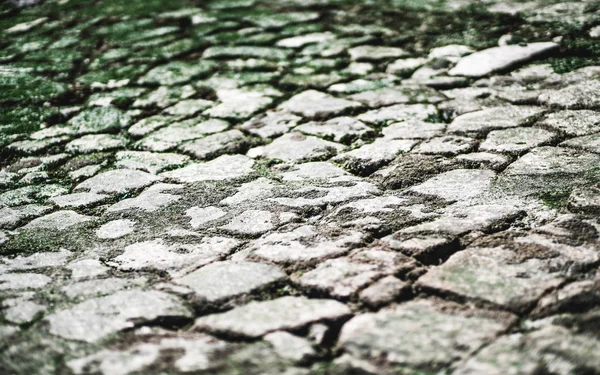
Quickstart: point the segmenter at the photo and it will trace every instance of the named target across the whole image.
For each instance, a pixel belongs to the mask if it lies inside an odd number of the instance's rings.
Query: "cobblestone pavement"
[[[600,184],[600,1],[270,0],[95,0],[3,1],[0,14],[0,374],[214,374],[231,375],[378,374],[533,375],[600,374]]]

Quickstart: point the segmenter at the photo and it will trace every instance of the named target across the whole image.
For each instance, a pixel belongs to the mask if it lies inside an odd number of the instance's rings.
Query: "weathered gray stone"
[[[252,236],[257,236],[265,233],[275,228],[276,215],[269,211],[259,210],[248,210],[235,217],[226,225],[219,227],[219,228],[234,234]]]
[[[171,244],[167,244],[161,239],[136,243],[125,247],[124,252],[107,263],[124,271],[131,271],[149,269],[165,271],[174,276],[182,275],[199,267],[218,260],[223,257],[229,254],[233,249],[239,245],[239,241],[232,239],[220,237],[204,237],[199,243],[191,244],[183,244],[177,243]]]
[[[138,170],[122,169],[117,169],[100,174],[85,181],[76,186],[74,190],[86,190],[91,193],[102,194],[100,193],[111,194],[121,194],[146,187],[159,180],[159,178],[155,176]]]
[[[104,274],[108,272],[109,268],[103,265],[99,260],[91,259],[81,259],[68,264],[65,268],[70,269],[71,271],[71,278],[79,279],[82,278],[89,278],[99,276]]]
[[[528,259],[522,262],[516,262],[514,252],[500,248],[476,248],[461,251],[451,257],[442,265],[432,269],[418,280],[417,286],[456,294],[464,297],[488,301],[515,311],[519,311],[530,306],[549,290],[556,287],[562,283],[563,279],[560,275],[549,273],[544,270],[544,261],[539,259]]]
[[[248,156],[255,158],[260,157],[281,160],[287,162],[298,162],[325,159],[334,155],[344,147],[336,143],[330,142],[311,136],[306,136],[297,132],[285,134],[278,138],[268,145],[254,148],[248,151]]]
[[[318,321],[330,321],[344,318],[350,314],[350,310],[343,304],[332,300],[320,299],[308,299],[304,297],[294,297],[288,296],[269,301],[259,302],[253,302],[224,313],[210,315],[196,319],[195,328],[212,332],[252,338],[263,336],[273,331],[296,329]]]
[[[523,334],[520,333],[504,336],[479,352],[474,357],[467,359],[458,365],[454,373],[458,375],[472,375],[485,373],[490,375],[513,374],[532,375],[544,371],[551,371],[558,374],[565,374],[577,372],[580,367],[596,371],[600,368],[600,363],[594,354],[600,347],[598,340],[588,335],[571,333],[565,328],[557,326],[548,326],[532,332]],[[497,358],[502,358],[501,362]]]
[[[94,134],[90,135],[87,135],[69,142],[65,147],[65,151],[75,154],[81,154],[113,150],[123,148],[127,145],[127,140],[124,138],[119,136],[106,134]]]
[[[13,207],[8,207],[0,208],[0,228],[4,228],[11,229],[16,227],[20,225],[23,221],[34,218],[38,217],[52,210],[50,206],[44,206],[33,204],[28,204],[28,205]]]
[[[307,134],[318,136],[325,139],[329,139],[336,142],[347,143],[357,138],[361,138],[366,135],[373,133],[373,129],[367,126],[363,123],[351,117],[337,117],[324,122],[311,122],[300,125],[294,130]]]
[[[271,344],[278,355],[295,363],[300,363],[305,362],[316,356],[317,354],[312,345],[309,341],[303,338],[296,336],[284,331],[277,331],[265,335],[264,340]]]
[[[70,298],[75,299],[86,299],[90,297],[98,297],[111,294],[117,291],[137,287],[144,286],[146,283],[146,278],[140,278],[133,279],[123,278],[114,278],[90,279],[92,280],[79,281],[62,286],[60,290]]]
[[[192,207],[185,212],[186,216],[191,217],[190,225],[195,229],[205,226],[207,224],[226,216],[226,212],[219,208],[214,206],[210,206],[202,208],[198,207]]]
[[[558,145],[561,146],[566,147],[583,150],[591,152],[598,154],[600,153],[600,134],[594,134],[586,136],[578,137],[563,142]]]
[[[94,219],[94,217],[79,214],[73,211],[64,210],[66,211],[59,211],[43,216],[32,221],[23,227],[25,229],[46,229],[62,231],[74,226],[87,222]]]
[[[447,125],[440,123],[434,123],[426,122],[416,119],[409,119],[405,121],[396,122],[389,125],[382,129],[382,133],[386,139],[426,139],[441,135]]]
[[[359,295],[359,300],[368,306],[373,308],[377,308],[392,302],[403,295],[408,293],[410,289],[410,284],[400,280],[393,276],[387,276],[377,281],[368,287],[362,290]]]
[[[196,159],[207,160],[226,154],[234,154],[244,149],[247,144],[247,140],[241,131],[236,129],[210,135],[204,138],[185,143],[179,147],[180,150],[188,154],[193,155]]]
[[[34,289],[39,289],[50,283],[53,280],[47,276],[41,274],[29,273],[18,273],[14,274],[0,274],[0,290]]]
[[[343,99],[336,98],[330,95],[314,90],[309,90],[296,95],[279,106],[280,108],[309,119],[317,119],[330,117],[343,114],[343,113],[360,107],[363,106],[359,103]]]
[[[341,164],[346,168],[355,173],[363,175],[369,174],[384,165],[392,161],[399,154],[408,152],[417,144],[417,140],[397,139],[389,140],[385,138],[378,138],[373,143],[365,145],[359,148],[341,154],[334,158],[335,162]]]
[[[128,198],[120,201],[111,206],[106,210],[109,212],[117,212],[126,210],[137,209],[149,212],[153,212],[159,209],[174,203],[181,199],[181,196],[167,193],[164,191],[178,190],[183,187],[180,185],[159,183],[144,190],[141,194],[134,198]]]
[[[590,80],[585,82],[574,84],[561,89],[544,93],[539,96],[538,101],[542,104],[553,107],[568,109],[596,109],[600,108],[600,81],[596,80]]]
[[[455,118],[449,126],[448,131],[453,133],[464,134],[474,133],[475,134],[484,134],[491,130],[511,128],[526,124],[536,117],[544,112],[542,108],[527,106],[505,106],[490,108],[464,114]]]
[[[240,155],[228,156],[230,155],[223,155],[214,160],[204,163],[191,164],[185,167],[169,172],[163,172],[160,176],[180,182],[189,183],[205,181],[213,181],[230,180],[242,178],[248,176],[253,170],[254,161],[246,156]]]
[[[59,207],[62,208],[68,207],[75,208],[80,208],[94,205],[102,202],[106,200],[109,196],[104,194],[100,194],[88,192],[82,193],[76,193],[58,196],[50,198],[50,200]]]
[[[516,155],[521,154],[532,148],[550,143],[556,137],[555,133],[540,128],[530,127],[525,128],[515,128],[491,131],[487,136],[486,140],[481,144],[479,149],[482,151],[490,151],[503,152]]]
[[[175,279],[174,282],[191,288],[200,299],[209,303],[215,303],[222,302],[228,299],[250,293],[258,289],[266,287],[283,279],[286,275],[277,267],[272,265],[250,262],[223,261],[210,264],[203,267],[184,276]]]
[[[509,69],[517,65],[528,61],[559,47],[556,43],[548,42],[543,43],[531,43],[525,46],[517,45],[508,45],[496,47],[473,53],[461,59],[453,69],[449,71],[449,75],[457,75],[473,77],[481,77],[495,72]]]
[[[268,111],[263,114],[258,115],[241,125],[241,129],[242,129],[263,138],[271,138],[276,137],[287,132],[291,129],[295,127],[302,118],[293,114],[291,114],[285,111]]]
[[[276,263],[293,264],[308,263],[332,257],[338,256],[348,251],[350,246],[362,240],[362,236],[356,232],[350,232],[342,234],[339,238],[335,239],[328,238],[317,231],[315,227],[311,226],[302,226],[288,232],[267,234],[261,238],[252,242],[250,246],[250,255],[259,258]]]
[[[128,219],[119,219],[108,222],[104,224],[96,230],[96,236],[101,239],[114,239],[123,237],[129,234],[133,233],[136,222]]]
[[[34,302],[20,299],[14,299],[12,300],[4,300],[2,304],[4,308],[4,318],[9,322],[19,325],[30,323],[42,317],[46,311],[45,307]]]
[[[570,136],[582,136],[600,132],[600,115],[598,112],[590,110],[564,110],[547,114],[544,118],[537,122],[536,125],[550,128]]]
[[[422,120],[426,120],[437,115],[437,110],[433,105],[417,104],[410,105],[400,104],[368,111],[358,116],[358,119],[368,124],[388,124],[392,122],[404,121],[413,118]]]
[[[364,45],[366,46],[360,46],[349,49],[348,52],[350,56],[353,61],[375,61],[387,59],[392,58],[397,58],[409,55],[407,52],[400,48],[395,47],[373,46]]]
[[[108,335],[135,326],[133,321],[142,322],[148,322],[160,318],[164,319],[173,318],[190,318],[192,313],[176,298],[163,292],[153,291],[128,290],[130,291],[121,291],[108,296],[91,299],[76,305],[69,309],[61,310],[46,317],[50,325],[50,333],[68,339],[88,342],[92,343],[100,340]]]
[[[184,142],[204,137],[204,136],[222,131],[229,127],[229,123],[223,120],[217,119],[212,119],[204,121],[197,119],[191,119],[171,124],[157,130],[149,134],[144,138],[135,144],[140,148],[151,151],[166,151],[175,148]]]
[[[422,142],[412,150],[412,152],[421,154],[442,155],[452,156],[471,151],[476,145],[475,139],[467,137],[452,135],[448,135],[446,136],[436,137]]]
[[[157,174],[166,170],[185,165],[188,161],[189,157],[173,153],[159,153],[140,151],[119,151],[115,156],[117,161],[115,165],[120,168],[127,169],[136,169],[148,172],[152,174]]]
[[[411,368],[435,370],[450,363],[458,358],[464,358],[474,351],[491,341],[508,327],[512,319],[507,314],[498,318],[487,317],[480,311],[462,312],[456,307],[452,310],[452,305],[444,306],[444,304],[425,300],[418,300],[380,310],[376,313],[369,313],[356,316],[343,326],[338,345],[355,358],[380,363],[389,368],[404,366]]]

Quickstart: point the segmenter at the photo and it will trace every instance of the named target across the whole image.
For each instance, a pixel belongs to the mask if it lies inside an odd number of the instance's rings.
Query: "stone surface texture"
[[[379,0],[101,0],[0,0],[0,374],[29,375],[181,375],[567,375],[600,374],[600,2],[596,0]]]

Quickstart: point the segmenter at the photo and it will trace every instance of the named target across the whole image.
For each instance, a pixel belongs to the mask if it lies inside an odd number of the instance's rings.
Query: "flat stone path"
[[[325,0],[144,0],[21,0],[0,3],[0,374],[84,374],[341,375],[345,374],[560,375],[600,373],[600,271],[600,5],[599,1]]]

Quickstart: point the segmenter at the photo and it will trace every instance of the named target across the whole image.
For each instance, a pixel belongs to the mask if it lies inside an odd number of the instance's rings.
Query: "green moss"
[[[39,103],[55,99],[66,92],[66,88],[63,84],[44,78],[35,76],[17,69],[0,69],[0,104],[5,103],[19,103],[20,105],[27,104]]]
[[[551,208],[556,209],[566,206],[569,197],[571,193],[571,190],[564,190],[566,191],[561,191],[545,192],[538,195],[538,198],[542,201],[544,205]]]

